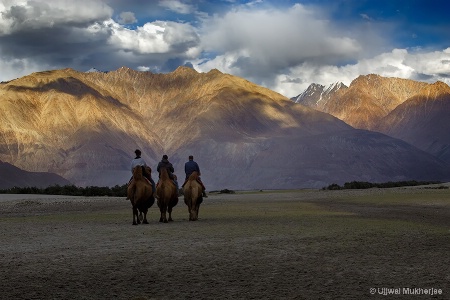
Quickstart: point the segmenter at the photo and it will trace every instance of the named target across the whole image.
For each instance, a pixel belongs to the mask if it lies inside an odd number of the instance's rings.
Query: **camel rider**
[[[207,196],[205,191],[205,187],[203,183],[200,178],[201,172],[200,174],[200,169],[198,163],[193,160],[193,155],[191,155],[188,157],[189,161],[185,163],[185,172],[186,176],[185,181],[183,185],[184,186],[186,182],[187,182],[190,175],[195,171],[197,172],[199,176],[197,180],[201,185],[202,187],[202,196],[206,198]]]
[[[151,174],[148,174],[145,168],[147,165],[144,159],[142,158],[141,157],[141,151],[138,149],[135,150],[136,157],[132,160],[131,165],[131,171],[133,174],[133,169],[138,166],[140,166],[142,167],[143,175],[151,182],[153,193],[157,192],[156,191],[156,186],[154,181],[151,176]],[[134,185],[134,183],[133,176],[130,180],[129,185]]]
[[[161,174],[161,168],[166,168],[168,172],[169,177],[175,184],[177,188],[177,195],[178,193],[179,187],[178,182],[176,176],[172,173],[174,173],[174,168],[172,164],[172,163],[169,162],[168,157],[167,155],[163,155],[162,160],[158,163],[157,170],[159,174],[159,178]]]

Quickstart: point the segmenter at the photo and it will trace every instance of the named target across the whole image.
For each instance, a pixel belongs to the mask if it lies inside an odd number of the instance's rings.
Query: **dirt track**
[[[442,293],[437,299],[450,299],[449,251],[450,247],[450,190],[427,189],[400,189],[376,190],[362,191],[294,191],[262,192],[227,195],[211,195],[200,208],[200,221],[189,222],[186,207],[181,199],[173,214],[175,222],[167,224],[158,223],[159,213],[155,204],[150,210],[148,225],[132,226],[131,204],[122,198],[97,197],[93,198],[36,196],[0,195],[1,252],[0,257],[1,299],[411,299],[430,299],[429,295],[409,296],[404,294],[403,288],[439,289]],[[383,288],[400,288],[402,294],[383,296]]]

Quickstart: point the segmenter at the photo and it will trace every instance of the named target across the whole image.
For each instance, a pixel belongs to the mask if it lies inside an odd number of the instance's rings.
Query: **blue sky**
[[[33,72],[70,67],[82,72],[94,68],[108,72],[124,66],[137,70],[163,73],[172,71],[180,65],[188,65],[200,72],[207,72],[214,68],[246,79],[291,97],[300,93],[311,83],[329,84],[339,81],[347,84],[360,75],[375,73],[384,76],[406,78],[430,82],[440,80],[450,84],[450,2],[443,0],[333,0],[275,1],[267,0],[245,1],[221,0],[213,1],[163,0],[159,1],[117,0],[0,0],[0,80],[5,81],[27,75]]]

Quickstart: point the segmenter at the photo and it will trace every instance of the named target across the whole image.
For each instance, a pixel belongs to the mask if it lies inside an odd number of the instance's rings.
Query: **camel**
[[[154,203],[155,200],[153,196],[153,192],[151,183],[143,176],[143,171],[141,166],[138,166],[133,169],[134,186],[128,186],[127,195],[132,205],[133,217],[133,225],[137,225],[141,223],[141,219],[144,224],[148,224],[147,218],[146,218],[148,210]],[[149,167],[146,167],[146,171],[150,174],[151,170]],[[138,218],[138,209],[140,214]]]
[[[198,219],[199,207],[203,200],[202,193],[202,188],[201,184],[197,180],[199,176],[197,172],[193,172],[189,177],[183,188],[184,200],[185,203],[188,207],[189,217],[189,221],[197,221]]]
[[[157,204],[160,210],[161,214],[160,221],[165,223],[173,221],[171,214],[172,212],[172,208],[177,205],[178,201],[178,197],[177,188],[174,182],[169,178],[168,172],[166,168],[161,168],[160,173],[160,178],[156,188]],[[169,215],[168,220],[166,215],[167,211]]]

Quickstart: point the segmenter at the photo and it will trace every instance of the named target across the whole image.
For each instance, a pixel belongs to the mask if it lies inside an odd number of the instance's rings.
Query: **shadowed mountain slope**
[[[437,157],[450,163],[450,87],[442,82],[437,82],[423,88],[418,94],[410,98],[398,106],[391,112],[387,116],[383,118],[376,129],[389,135],[403,140],[427,152],[431,153]]]
[[[154,169],[163,154],[168,154],[181,182],[184,177],[184,163],[192,153],[202,169],[202,177],[209,189],[227,188],[289,188],[317,186],[348,179],[356,180],[362,174],[368,173],[364,178],[379,180],[386,178],[418,179],[428,175],[427,170],[412,170],[413,164],[425,163],[443,178],[449,177],[442,162],[411,146],[380,134],[373,135],[371,149],[365,148],[361,133],[331,115],[294,103],[284,96],[240,78],[213,70],[207,73],[199,73],[189,68],[181,67],[172,73],[156,74],[123,68],[107,73],[93,72],[83,73],[68,69],[35,73],[0,85],[0,158],[25,170],[54,172],[81,186],[92,185],[113,185],[126,183],[131,176],[130,163],[135,148],[141,149],[145,160]],[[369,156],[373,163],[383,168],[364,170],[365,165],[348,163],[348,158],[358,155],[366,161]],[[383,164],[389,152],[396,165]],[[397,151],[386,151],[390,144],[396,145]],[[333,138],[336,134],[348,142],[344,143]],[[312,171],[304,172],[305,163],[309,165]]]
[[[28,172],[20,169],[8,163],[0,161],[0,189],[6,189],[14,187],[32,187],[45,188],[49,186],[58,185],[62,186],[71,184],[69,181],[56,174],[45,172]]]

